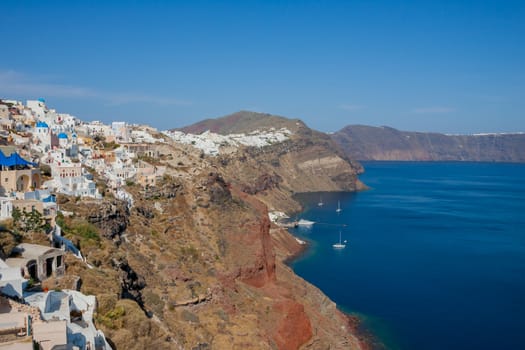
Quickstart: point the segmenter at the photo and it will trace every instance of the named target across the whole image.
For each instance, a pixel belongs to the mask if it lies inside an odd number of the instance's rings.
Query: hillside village
[[[86,296],[75,290],[43,290],[40,283],[51,277],[58,278],[64,274],[66,255],[71,255],[87,264],[78,247],[62,235],[57,216],[68,215],[61,212],[56,196],[63,195],[81,199],[99,200],[109,194],[126,202],[129,207],[133,206],[133,196],[124,190],[125,184],[134,183],[146,189],[153,186],[165,175],[166,167],[152,164],[159,155],[157,146],[174,141],[200,149],[203,154],[216,156],[223,150],[242,145],[261,147],[286,140],[291,132],[284,129],[225,136],[209,133],[194,135],[177,132],[159,132],[153,128],[118,122],[107,125],[97,121],[84,122],[73,116],[48,108],[44,99],[23,102],[12,100],[0,100],[0,223],[6,232],[15,225],[22,234],[40,229],[45,235],[45,240],[37,244],[24,242],[8,249],[4,246],[0,247],[0,349],[33,349],[33,342],[40,349],[111,349],[102,332],[96,329],[92,319],[96,303],[94,296]],[[104,187],[97,186],[97,179],[101,179]]]
[[[95,329],[92,318],[96,303],[94,296],[86,296],[74,290],[48,291],[37,286],[50,277],[60,277],[65,271],[65,254],[71,254],[84,261],[81,253],[74,244],[61,235],[61,229],[56,220],[60,210],[56,198],[58,194],[82,198],[100,199],[104,195],[96,185],[94,176],[101,176],[107,185],[106,190],[131,204],[132,197],[120,188],[122,184],[131,179],[146,187],[154,185],[157,178],[163,175],[163,167],[155,167],[139,158],[144,157],[155,157],[149,145],[164,140],[154,137],[143,129],[130,127],[124,122],[115,122],[108,126],[99,122],[83,123],[72,115],[59,113],[47,107],[43,99],[27,101],[25,105],[18,101],[0,100],[0,180],[0,221],[13,225],[19,224],[22,233],[40,229],[46,234],[47,244],[20,243],[9,251],[2,250],[0,258],[0,349],[33,349],[33,342],[41,349],[69,348],[80,349],[111,349],[101,332]]]

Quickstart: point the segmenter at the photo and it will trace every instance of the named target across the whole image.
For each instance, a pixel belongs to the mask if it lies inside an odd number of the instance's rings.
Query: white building
[[[66,129],[66,130],[71,132],[74,131],[75,127],[78,123],[78,119],[73,116],[69,114],[59,114],[57,115],[61,118],[62,124]]]
[[[46,117],[47,107],[45,104],[45,100],[41,98],[37,100],[27,100],[26,104],[28,108],[30,108],[36,118],[40,119],[44,119]]]
[[[57,135],[59,143],[59,147],[64,148],[64,149],[68,146],[69,140],[69,139],[66,133],[62,132]]]
[[[2,197],[0,197],[0,220],[10,219],[12,218],[12,214],[13,208],[12,198]]]
[[[101,196],[97,189],[94,181],[87,178],[88,173],[83,175],[74,177],[70,176],[65,177],[61,178],[57,178],[46,182],[44,184],[47,188],[66,195],[84,197],[101,198]]]
[[[105,174],[109,181],[110,186],[114,187],[118,187],[124,184],[126,180],[131,178],[136,175],[137,170],[134,165],[129,162],[125,162],[117,158],[114,162],[110,164],[107,169],[106,174]]]
[[[8,266],[4,261],[0,259],[0,291],[4,294],[13,297],[23,298],[23,288],[27,281],[23,277],[20,268]]]
[[[90,157],[88,158],[83,162],[85,165],[94,169],[99,173],[100,173],[104,172],[107,168],[104,158],[97,156],[94,157],[90,155]]]
[[[96,329],[93,323],[93,316],[96,310],[96,300],[95,296],[89,296],[73,290],[61,290],[63,291],[38,292],[24,298],[29,305],[40,308],[42,319],[50,323],[53,322],[65,321],[67,329],[67,349],[91,350],[95,349],[106,350],[111,350],[111,347],[106,340],[104,335],[101,331]],[[34,336],[38,335],[38,331],[36,331]],[[79,315],[73,317],[71,315]],[[55,349],[59,347],[52,347]]]
[[[88,177],[92,176],[84,170],[81,163],[77,162],[73,162],[70,158],[65,155],[66,151],[63,149],[59,149],[48,153],[48,154],[43,160],[44,163],[50,165],[53,179],[44,183],[44,186],[50,190],[55,190],[56,192],[74,196],[101,198],[101,197],[96,188],[96,184]]]
[[[41,121],[37,121],[33,131],[34,142],[31,146],[35,149],[41,152],[46,152],[52,148],[53,142],[53,135],[49,126],[46,122]]]
[[[83,131],[86,135],[93,136],[97,135],[106,137],[111,136],[113,136],[113,132],[111,128],[107,125],[106,125],[99,121],[92,121],[91,123],[85,124],[78,128],[79,131]]]
[[[131,138],[134,143],[155,143],[160,142],[158,143],[163,143],[165,142],[164,138],[157,138],[153,137],[150,133],[144,130],[132,130],[131,133]]]
[[[50,133],[50,129],[48,124],[47,123],[42,121],[38,121],[35,126],[34,131],[34,135],[38,137],[46,136]]]
[[[126,123],[127,122],[112,122],[111,128],[113,133],[113,134],[118,141],[127,142],[128,142],[129,138],[129,134],[128,127]]]

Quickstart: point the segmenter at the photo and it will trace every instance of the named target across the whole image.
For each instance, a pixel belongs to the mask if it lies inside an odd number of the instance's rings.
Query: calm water
[[[390,349],[525,349],[525,165],[474,163],[416,163],[374,162],[364,164],[367,172],[360,178],[373,189],[362,193],[306,194],[299,197],[307,207],[300,217],[319,222],[309,229],[299,228],[291,232],[311,242],[311,249],[291,265],[297,273],[320,288],[344,310],[361,315],[367,327]],[[348,244],[343,251],[335,251],[331,245],[338,241],[340,229]],[[339,215],[335,211],[339,200],[343,210]],[[321,195],[324,206],[317,206]]]

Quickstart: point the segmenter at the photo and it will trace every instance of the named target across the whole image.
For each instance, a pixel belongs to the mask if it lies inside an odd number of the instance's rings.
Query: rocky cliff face
[[[286,128],[292,132],[288,140],[263,147],[241,147],[236,152],[224,154],[211,160],[216,167],[220,169],[231,182],[247,193],[254,195],[272,209],[290,212],[301,210],[299,204],[292,199],[293,193],[325,191],[354,191],[364,189],[364,185],[359,181],[358,176],[363,170],[360,164],[349,159],[338,145],[334,143],[328,135],[310,129],[301,121],[251,112],[240,112],[214,121],[220,126],[217,126],[211,121],[186,128],[186,130],[202,131],[209,128],[223,132],[247,132],[272,128]],[[236,128],[238,122],[242,127]],[[247,127],[252,122],[252,128]]]
[[[447,135],[435,133],[406,132],[386,127],[373,127],[356,125],[347,127],[332,135],[332,139],[342,148],[347,156],[359,160],[403,160],[426,161],[482,161],[495,162],[525,162],[525,134],[493,134],[471,135]]]
[[[172,157],[163,157],[168,172],[155,188],[143,189],[134,184],[125,188],[134,197],[134,206],[129,210],[108,194],[104,201],[84,203],[71,200],[62,204],[62,208],[72,214],[64,219],[64,231],[78,241],[91,267],[73,258],[68,259],[67,278],[49,281],[49,288],[69,288],[73,277],[83,292],[95,294],[98,301],[97,326],[101,328],[118,349],[340,349],[359,349],[363,346],[347,318],[338,311],[333,303],[316,288],[295,275],[283,261],[303,248],[288,232],[273,225],[268,218],[268,205],[281,209],[300,207],[291,198],[292,193],[301,191],[354,190],[360,186],[357,177],[359,166],[349,162],[337,151],[328,137],[305,129],[296,132],[291,140],[262,149],[242,148],[237,153],[222,157],[202,157],[201,153],[180,145],[159,146],[159,151]],[[76,228],[80,225],[96,229],[96,237]]]

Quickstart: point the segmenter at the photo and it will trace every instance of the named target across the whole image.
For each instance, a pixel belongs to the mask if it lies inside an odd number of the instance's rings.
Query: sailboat
[[[320,196],[320,202],[319,200],[318,206],[323,206],[324,204],[322,200],[322,196]]]
[[[338,201],[338,208],[336,210],[337,213],[341,212],[342,210],[340,206],[340,201]]]
[[[341,240],[341,230],[339,233],[339,243],[336,243],[332,245],[334,249],[335,248],[338,249],[342,249],[346,247],[346,244],[343,244]],[[346,243],[346,240],[343,242]]]

